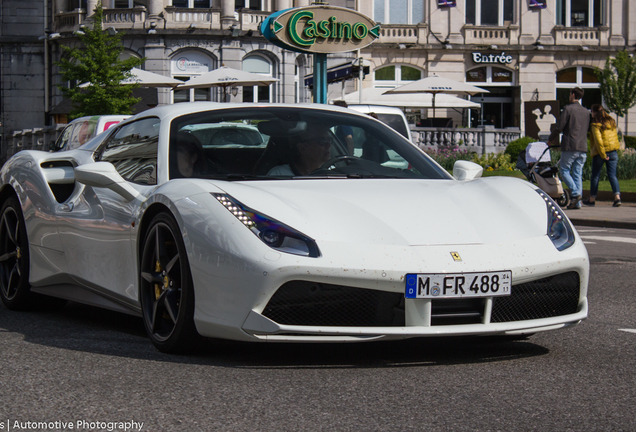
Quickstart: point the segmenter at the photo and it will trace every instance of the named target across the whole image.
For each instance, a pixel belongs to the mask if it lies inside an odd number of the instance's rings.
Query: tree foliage
[[[609,111],[614,113],[621,117],[625,116],[628,110],[636,104],[636,59],[625,51],[619,51],[615,58],[608,57],[603,69],[596,68],[596,75],[600,84],[600,88],[605,104]]]
[[[131,114],[132,106],[141,100],[132,96],[132,91],[139,85],[120,85],[121,81],[131,77],[131,69],[141,65],[146,59],[131,58],[121,61],[119,57],[124,50],[121,40],[121,33],[112,34],[102,29],[103,17],[103,11],[100,0],[94,11],[92,28],[85,26],[77,34],[81,43],[78,47],[62,46],[63,54],[61,60],[56,63],[60,68],[63,81],[75,82],[79,84],[88,83],[88,85],[69,88],[62,85],[58,86],[65,96],[70,98],[73,103],[73,108],[70,114],[70,119],[88,115],[113,114]]]

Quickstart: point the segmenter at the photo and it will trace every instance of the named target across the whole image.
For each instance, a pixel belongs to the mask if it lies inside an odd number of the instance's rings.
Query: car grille
[[[505,297],[496,297],[493,302],[491,319],[492,323],[519,321],[552,317],[576,313],[578,308],[580,292],[580,280],[577,272],[568,272],[512,287],[512,295]]]
[[[392,293],[344,286],[316,283],[304,281],[293,281],[285,284],[277,291],[264,310],[263,315],[280,324],[306,326],[351,326],[362,327],[385,326],[404,326],[404,293]]]
[[[353,287],[317,283],[305,281],[293,281],[282,285],[269,302],[263,312],[264,316],[282,325],[313,326],[371,327],[405,326],[404,293],[392,293]],[[578,272],[568,272],[527,283],[513,286],[511,296],[494,298],[491,317],[491,323],[519,321],[559,316],[576,313],[578,307],[580,283]],[[431,322],[432,326],[471,324],[484,322],[485,298],[460,298],[458,299],[433,299]]]

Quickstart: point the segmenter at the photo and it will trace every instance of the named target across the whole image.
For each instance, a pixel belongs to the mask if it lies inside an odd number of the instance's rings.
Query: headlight
[[[320,253],[315,241],[296,230],[245,206],[233,198],[228,195],[213,193],[212,195],[230,212],[268,246],[279,251],[292,254],[311,257],[319,257]]]
[[[574,244],[575,239],[574,232],[569,222],[561,209],[544,191],[537,189],[536,191],[544,200],[546,204],[548,215],[548,219],[547,234],[555,246],[560,251],[565,250]]]

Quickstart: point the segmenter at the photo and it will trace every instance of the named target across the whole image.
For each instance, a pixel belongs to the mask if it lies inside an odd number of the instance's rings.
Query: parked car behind
[[[78,118],[70,122],[63,130],[51,150],[55,152],[75,149],[82,145],[90,139],[131,116],[127,115],[102,115],[100,116],[87,116]]]
[[[347,108],[363,113],[368,114],[373,112],[377,115],[378,119],[392,128],[411,141],[410,130],[405,114],[400,108],[387,106],[359,104],[349,104]]]

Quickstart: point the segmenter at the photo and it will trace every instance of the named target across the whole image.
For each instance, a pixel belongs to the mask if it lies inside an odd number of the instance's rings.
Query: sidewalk
[[[597,201],[594,207],[583,205],[581,209],[573,210],[563,210],[574,225],[592,226],[596,227],[636,229],[636,202],[625,202],[623,199],[621,207],[612,207],[613,201]]]

